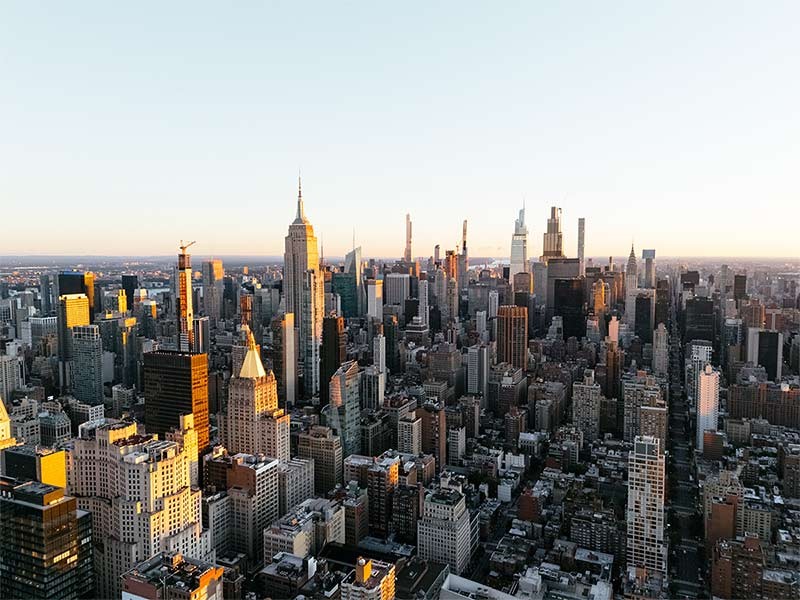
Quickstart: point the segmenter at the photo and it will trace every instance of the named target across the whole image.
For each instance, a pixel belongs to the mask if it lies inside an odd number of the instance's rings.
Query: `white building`
[[[383,314],[383,280],[368,279],[366,282],[367,308],[367,316],[375,319],[382,320]]]
[[[402,417],[398,421],[398,452],[419,455],[422,451],[422,443],[421,439],[422,433],[422,423],[421,418],[417,417],[414,413]]]
[[[668,332],[664,323],[659,323],[653,334],[653,370],[656,375],[663,376],[667,376],[669,367],[669,337]]]
[[[519,212],[519,216],[515,221],[515,226],[511,244],[509,280],[513,282],[514,275],[521,272],[528,272],[527,232],[528,232],[525,222],[525,208],[523,207]]]
[[[469,512],[466,508],[464,495],[456,489],[448,488],[440,488],[427,493],[424,501],[422,518],[418,522],[418,554],[421,559],[448,564],[453,573],[460,574],[465,571],[471,557],[471,537]]]
[[[629,453],[628,464],[627,543],[627,560],[628,568],[644,569],[651,574],[659,574],[664,578],[667,573],[667,549],[664,539],[665,455],[660,446],[660,440],[650,436],[635,437],[633,450]]]
[[[573,383],[573,421],[575,425],[583,434],[584,440],[589,443],[599,438],[600,407],[602,395],[601,386],[595,380],[595,371],[587,368],[584,372],[584,379],[582,383],[577,382]]]

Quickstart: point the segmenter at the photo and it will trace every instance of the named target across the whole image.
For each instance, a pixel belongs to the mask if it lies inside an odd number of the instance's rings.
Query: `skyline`
[[[659,7],[622,4],[616,14],[590,5],[577,14],[563,7],[457,5],[425,6],[425,18],[380,7],[300,8],[288,5],[244,5],[224,12],[203,4],[159,6],[156,22],[152,10],[91,3],[63,7],[5,4],[0,25],[0,48],[6,58],[0,115],[0,191],[8,223],[27,222],[35,214],[36,237],[21,227],[7,227],[0,241],[0,254],[172,254],[175,238],[204,239],[208,255],[280,255],[285,231],[294,216],[295,173],[302,168],[307,212],[328,255],[341,255],[351,247],[352,231],[367,255],[402,255],[405,213],[412,213],[415,249],[456,245],[464,218],[469,221],[470,253],[507,258],[515,217],[525,198],[531,256],[539,256],[549,206],[562,207],[565,252],[575,254],[577,218],[587,218],[586,256],[621,255],[629,245],[655,248],[660,256],[740,256],[783,257],[797,255],[789,232],[753,227],[758,218],[782,221],[797,215],[800,184],[797,180],[800,84],[788,75],[800,68],[800,41],[791,29],[800,16],[796,3],[772,4],[769,11],[742,3],[677,4]]]

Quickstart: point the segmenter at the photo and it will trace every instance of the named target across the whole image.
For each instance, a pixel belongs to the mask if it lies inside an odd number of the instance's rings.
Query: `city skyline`
[[[169,255],[185,229],[205,241],[205,255],[280,255],[282,238],[294,212],[294,173],[302,168],[309,216],[328,255],[342,256],[354,237],[370,256],[402,256],[405,213],[413,215],[415,248],[456,247],[464,218],[468,221],[472,256],[508,257],[514,217],[526,201],[531,256],[539,256],[549,206],[563,208],[564,250],[574,257],[578,217],[586,218],[586,256],[619,255],[634,237],[637,247],[657,248],[660,256],[793,256],[791,235],[753,227],[754,212],[781,220],[797,213],[798,105],[800,85],[783,75],[797,69],[798,41],[792,30],[800,9],[791,3],[773,5],[772,10],[710,3],[692,7],[690,20],[682,7],[621,6],[619,14],[588,6],[579,14],[557,7],[427,7],[425,16],[389,13],[382,7],[303,10],[286,5],[246,6],[230,12],[159,7],[159,21],[152,23],[149,12],[102,5],[71,6],[68,11],[19,3],[5,7],[0,29],[0,47],[7,58],[2,121],[0,185],[7,220],[21,223],[35,210],[51,218],[38,220],[35,238],[8,227],[0,241],[0,255],[57,253],[129,255],[134,247],[149,255]],[[123,206],[149,222],[147,228],[118,226]],[[636,26],[619,27],[619,18]]]

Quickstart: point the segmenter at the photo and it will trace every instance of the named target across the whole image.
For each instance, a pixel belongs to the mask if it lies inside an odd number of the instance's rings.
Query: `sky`
[[[565,252],[575,255],[577,219],[585,216],[587,256],[626,256],[631,245],[656,249],[659,256],[798,256],[800,209],[800,2],[768,2],[408,2],[46,2],[10,0],[0,3],[0,254],[161,255],[175,253],[180,239],[198,240],[193,250],[200,255],[281,255],[288,225],[294,218],[298,172],[302,173],[305,209],[328,256],[340,256],[356,242],[368,256],[402,256],[407,211],[414,222],[414,255],[430,256],[435,243],[450,249],[460,240],[462,220],[468,219],[470,254],[507,258],[517,210],[526,203],[530,257],[539,256],[550,205],[562,207]]]

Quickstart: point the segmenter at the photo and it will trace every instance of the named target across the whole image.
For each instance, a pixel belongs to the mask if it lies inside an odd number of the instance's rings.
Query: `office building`
[[[559,258],[564,256],[563,251],[563,244],[561,228],[561,209],[557,207],[551,207],[550,217],[548,218],[546,231],[543,235],[543,252],[540,261],[549,265],[550,258]]]
[[[302,458],[293,458],[279,464],[278,471],[279,506],[278,516],[281,517],[305,500],[314,496],[314,471],[315,464],[312,459]]]
[[[72,342],[72,371],[73,377],[72,394],[78,400],[89,405],[98,405],[103,403],[104,398],[102,364],[103,360],[103,350],[99,327],[95,325],[84,325],[71,328]]]
[[[84,294],[64,294],[59,296],[58,315],[58,342],[59,374],[60,390],[65,394],[71,387],[72,336],[71,331],[73,327],[90,325],[90,306],[88,297]]]
[[[418,555],[421,559],[449,565],[451,571],[457,575],[465,572],[471,556],[470,516],[465,504],[465,496],[457,489],[441,487],[427,493],[424,500],[422,518],[418,521],[417,548]]]
[[[704,447],[704,431],[717,431],[719,411],[719,383],[720,373],[712,368],[711,364],[706,364],[703,370],[699,375],[697,406],[696,450],[702,454]]]
[[[6,355],[0,355],[0,398],[11,400],[11,393],[21,388],[23,384],[22,369],[22,362],[20,358],[16,356]]]
[[[322,335],[322,321],[324,314],[324,284],[319,265],[320,261],[317,241],[313,227],[305,215],[301,188],[298,181],[298,194],[296,218],[289,227],[285,242],[284,269],[284,289],[286,312],[295,314],[295,325],[298,330],[298,360],[303,380],[303,391],[306,398],[311,398],[319,392],[319,352]]]
[[[361,374],[357,361],[346,361],[335,372],[330,380],[330,403],[325,413],[327,422],[342,439],[343,455],[358,454],[361,448],[360,413],[360,382]]]
[[[262,454],[283,461],[288,461],[290,457],[290,416],[282,409],[278,408],[277,383],[273,373],[264,369],[253,334],[248,331],[248,348],[239,373],[231,378],[228,388],[229,395],[226,409],[220,416],[221,441],[230,453]]]
[[[586,318],[584,308],[584,285],[581,277],[553,279],[553,294],[552,317],[561,316],[563,324],[563,333],[565,340],[574,337],[579,340],[586,335]],[[558,263],[559,258],[548,263],[555,267]]]
[[[203,531],[201,520],[201,491],[191,488],[190,456],[178,443],[143,434],[133,422],[100,421],[84,425],[79,438],[74,441],[68,466],[69,493],[77,498],[79,508],[91,512],[94,525],[94,557],[96,596],[104,598],[121,597],[121,576],[144,558],[161,551],[179,551],[192,558],[207,559],[212,553],[208,533]]]
[[[528,321],[527,308],[507,305],[498,308],[497,347],[498,362],[505,362],[523,370],[527,370],[527,335]]]
[[[3,534],[0,538],[0,589],[4,598],[61,599],[92,598],[94,591],[92,540],[92,515],[78,508],[76,498],[66,495],[63,488],[36,481],[21,482],[1,481],[0,486],[0,518],[3,524]]]
[[[292,554],[301,558],[315,557],[327,543],[345,544],[345,510],[339,501],[320,498],[311,498],[305,500],[281,518],[274,520],[263,532],[263,554],[265,562],[269,563],[277,555],[282,552]]]
[[[172,351],[156,351],[144,354],[144,366],[145,426],[148,433],[155,433],[162,437],[171,429],[179,427],[181,414],[193,414],[195,427],[198,433],[199,451],[203,452],[209,445],[208,363],[207,355]]]
[[[287,313],[282,316],[275,316],[271,322],[272,338],[272,345],[269,355],[272,365],[272,369],[277,381],[279,399],[284,407],[291,408],[296,403],[297,369],[296,332],[293,313]]]
[[[301,433],[298,438],[298,454],[301,458],[314,459],[314,488],[316,494],[323,495],[334,489],[336,485],[342,483],[343,463],[343,451],[340,437],[334,433],[330,427],[318,426],[312,426],[309,431]]]
[[[202,285],[204,314],[210,318],[211,324],[215,326],[223,317],[223,306],[224,280],[225,274],[222,260],[218,259],[213,259],[202,262]]]
[[[346,306],[343,301],[343,311],[345,317],[362,317],[366,312],[366,297],[364,287],[363,265],[362,252],[361,247],[355,247],[345,255],[344,273],[350,276],[354,282],[356,301],[354,306]]]
[[[185,250],[195,242],[185,244],[181,242],[180,251],[177,267],[175,274],[175,311],[177,323],[178,349],[183,352],[191,352],[194,347],[194,338],[193,317],[194,319],[191,257]]]
[[[383,280],[384,303],[388,305],[395,305],[399,307],[400,315],[404,315],[405,308],[405,300],[411,297],[411,276],[407,273],[388,273]]]
[[[514,275],[518,273],[528,271],[527,228],[525,222],[525,207],[523,206],[515,223],[514,233],[512,237],[511,248],[509,276],[509,282],[513,282]]]
[[[669,364],[669,337],[667,329],[663,322],[660,322],[653,335],[653,371],[656,375],[664,377],[668,376]]]
[[[383,280],[367,279],[366,284],[367,308],[367,316],[371,318],[381,320],[383,317]]]
[[[664,509],[665,493],[665,457],[658,439],[647,436],[637,436],[634,441],[634,446],[628,457],[627,549],[627,567],[642,570],[652,576],[667,577],[667,548],[665,542],[665,513]]]
[[[328,316],[323,319],[322,344],[320,374],[321,379],[320,388],[320,406],[328,405],[330,394],[330,379],[336,371],[346,359],[347,334],[345,328],[344,317]]]

